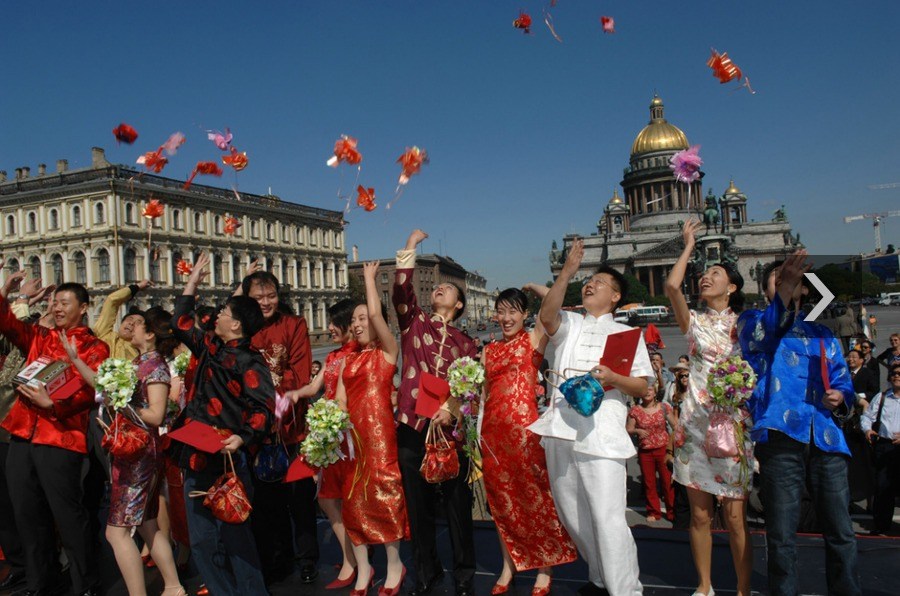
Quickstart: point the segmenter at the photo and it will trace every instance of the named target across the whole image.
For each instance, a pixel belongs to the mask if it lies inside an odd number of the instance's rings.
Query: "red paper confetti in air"
[[[366,188],[361,185],[357,187],[358,194],[357,201],[357,205],[364,208],[366,211],[370,212],[377,208],[375,201],[375,193],[374,188]]]
[[[208,175],[220,176],[223,174],[223,170],[214,162],[198,162],[188,179],[182,188],[187,191],[190,187],[194,178],[199,174]]]
[[[182,275],[190,275],[192,271],[193,267],[192,263],[182,259],[176,265],[176,272]],[[191,324],[193,325],[193,320]]]
[[[423,165],[429,162],[427,152],[415,146],[406,150],[405,153],[398,158],[397,163],[401,163],[402,171],[398,181],[398,185],[405,185],[409,182],[410,177],[418,173]]]
[[[143,165],[148,171],[152,171],[159,174],[168,163],[168,159],[162,155],[163,148],[161,147],[155,151],[148,152],[141,156],[136,160],[136,164]]]
[[[112,132],[119,143],[125,143],[129,145],[133,144],[138,137],[137,131],[129,125],[121,122]]]
[[[518,29],[522,29],[525,34],[530,34],[530,28],[532,24],[532,17],[526,12],[522,11],[519,15],[513,22],[513,27]]]
[[[236,234],[237,230],[242,226],[242,224],[237,217],[227,216],[225,217],[224,232],[225,234],[232,235]]]
[[[232,167],[236,172],[241,171],[246,168],[249,162],[246,152],[239,152],[233,145],[230,149],[230,154],[222,156],[222,161],[224,165]]]
[[[740,87],[746,87],[751,94],[756,94],[750,86],[749,79],[744,76],[740,68],[728,57],[727,52],[719,53],[714,49],[711,49],[712,54],[707,62],[707,66],[711,68],[715,77],[723,84],[727,83],[733,80],[745,80]]]
[[[358,142],[355,138],[343,135],[335,142],[334,151],[334,155],[326,162],[328,166],[336,168],[342,162],[347,162],[348,164],[355,165],[360,163],[362,159],[361,153],[357,149]]]
[[[151,199],[144,208],[142,212],[143,217],[150,219],[155,219],[161,217],[164,212],[164,205],[157,199]]]
[[[615,21],[613,17],[606,16],[602,16],[600,19],[603,31],[608,34],[615,33]]]

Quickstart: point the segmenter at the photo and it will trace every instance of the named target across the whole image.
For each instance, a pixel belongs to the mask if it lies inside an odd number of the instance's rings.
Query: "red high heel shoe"
[[[552,582],[552,577],[550,577],[547,586],[543,587],[533,587],[532,592],[532,596],[548,596],[551,590]]]
[[[513,573],[510,578],[509,582],[506,584],[501,584],[498,582],[492,587],[491,592],[492,596],[498,596],[507,593],[513,581],[515,574]]]
[[[374,568],[371,568],[370,578],[366,585],[366,587],[362,589],[352,589],[349,596],[366,596],[366,595],[373,584],[374,578],[375,573]]]
[[[400,578],[395,587],[391,588],[387,588],[386,585],[380,587],[378,592],[378,596],[398,596],[404,581],[407,569],[403,566]]]
[[[340,589],[345,588],[355,583],[357,572],[356,568],[353,568],[353,572],[348,578],[344,579],[337,578],[325,586],[325,589],[330,590]]]
[[[196,591],[196,596],[207,596],[209,595],[209,591],[205,584],[202,584],[200,588]]]

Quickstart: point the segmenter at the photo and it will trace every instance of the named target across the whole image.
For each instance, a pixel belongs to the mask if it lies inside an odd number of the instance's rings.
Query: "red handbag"
[[[217,479],[207,491],[192,491],[188,497],[204,497],[203,505],[210,509],[214,517],[226,523],[237,524],[244,522],[249,518],[252,508],[243,484],[237,476],[234,468],[233,459],[230,453],[226,453],[227,464],[225,473]]]
[[[421,476],[429,483],[436,484],[449,480],[458,476],[460,471],[460,463],[455,444],[447,440],[440,425],[431,422],[426,435],[425,447],[426,451],[420,469]]]
[[[119,411],[108,426],[101,418],[97,418],[98,422],[105,431],[100,445],[114,457],[126,460],[131,460],[140,456],[147,448],[150,438],[149,432],[136,424],[129,418]]]

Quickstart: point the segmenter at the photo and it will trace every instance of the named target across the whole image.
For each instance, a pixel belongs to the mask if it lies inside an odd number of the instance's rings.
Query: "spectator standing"
[[[875,396],[863,417],[861,424],[867,438],[873,446],[876,475],[876,488],[873,503],[873,534],[882,535],[890,532],[893,517],[895,501],[900,494],[900,363],[890,369],[891,387]]]

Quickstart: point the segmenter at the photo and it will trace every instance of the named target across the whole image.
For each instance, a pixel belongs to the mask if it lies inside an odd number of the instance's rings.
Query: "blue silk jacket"
[[[751,436],[755,442],[767,442],[769,429],[779,431],[802,443],[809,443],[811,431],[816,446],[823,451],[850,455],[843,433],[836,423],[833,414],[822,402],[825,390],[822,375],[821,349],[824,342],[830,386],[844,395],[846,405],[838,410],[849,411],[855,400],[851,377],[843,356],[839,342],[827,328],[818,324],[806,322],[785,309],[778,295],[764,311],[752,310],[741,313],[737,326],[742,353],[758,375],[757,387],[747,405],[754,421]]]

